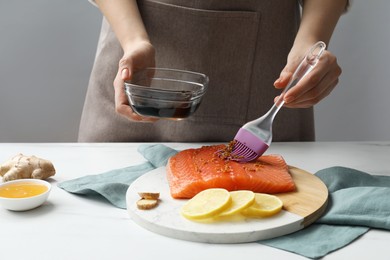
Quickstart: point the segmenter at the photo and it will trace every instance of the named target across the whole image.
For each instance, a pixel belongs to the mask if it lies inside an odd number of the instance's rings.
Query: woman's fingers
[[[117,113],[127,118],[132,121],[145,122],[154,122],[159,120],[155,118],[145,117],[141,116],[135,113],[130,106],[124,87],[125,81],[130,80],[134,72],[148,67],[154,66],[155,62],[154,58],[155,54],[154,47],[150,43],[142,41],[143,42],[134,43],[131,50],[130,48],[124,55],[119,62],[118,71],[113,84],[114,85],[115,99],[115,109]]]
[[[116,77],[114,81],[115,97],[114,95],[115,105],[115,111],[119,114],[127,118],[132,121],[147,122],[153,122],[158,120],[154,118],[143,117],[137,114],[133,111],[129,105],[128,99],[124,89],[124,81],[122,78],[127,73],[125,68],[124,70],[120,71],[118,70],[117,76]],[[128,77],[124,77],[125,79]]]
[[[292,101],[288,102],[287,101],[284,105],[287,107],[294,108],[306,108],[311,107],[316,104],[318,103],[325,98],[331,93],[338,83],[338,80],[337,80],[329,84],[326,84],[326,87],[320,87],[321,83],[318,87],[313,88],[300,97]]]
[[[121,71],[121,76],[122,80],[129,80],[130,78],[130,73],[129,68],[125,67],[126,68],[120,69]]]
[[[279,78],[274,82],[274,86],[279,89],[282,89],[287,86],[288,83],[290,79],[293,74],[293,72],[288,71],[286,67],[281,73]]]
[[[329,52],[326,51],[319,61],[315,68],[304,78],[289,90],[287,92],[284,96],[285,106],[293,108],[304,108],[313,106],[329,95],[338,83],[338,79],[342,72],[340,67],[337,63],[336,57]],[[281,80],[279,82],[275,82],[275,87],[279,88],[282,86],[288,85],[285,81]],[[283,79],[283,73],[282,71],[280,79]],[[285,71],[284,75],[288,75]],[[278,97],[274,99],[276,101]],[[282,85],[282,83],[286,84]]]

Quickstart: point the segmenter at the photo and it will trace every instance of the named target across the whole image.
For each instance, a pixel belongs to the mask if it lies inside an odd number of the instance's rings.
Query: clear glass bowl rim
[[[176,69],[169,68],[149,67],[134,73],[140,73],[147,70],[164,71],[172,72],[177,73],[182,73],[195,75],[200,77],[204,79],[204,82],[202,83],[195,82],[191,82],[192,84],[196,84],[203,87],[198,91],[191,92],[193,93],[192,99],[196,98],[203,95],[206,91],[208,87],[209,81],[209,80],[208,76],[202,73],[192,71]],[[128,82],[129,81],[125,81],[124,83],[127,95],[132,95],[130,91],[126,89],[133,88],[141,90],[145,90],[145,86]],[[155,92],[175,93],[179,93],[184,92],[181,90],[166,90],[158,88],[150,87],[148,87],[148,91]],[[173,80],[178,81],[180,80],[177,80],[173,79]]]

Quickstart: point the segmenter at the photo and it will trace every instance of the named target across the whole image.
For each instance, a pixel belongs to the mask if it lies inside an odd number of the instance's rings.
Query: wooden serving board
[[[328,190],[324,183],[314,175],[296,167],[289,167],[290,172],[297,187],[297,191],[286,193],[276,194],[284,203],[283,210],[276,215],[268,218],[247,218],[243,217],[228,221],[200,222],[191,221],[181,216],[180,212],[181,208],[187,200],[178,200],[171,197],[167,180],[165,167],[161,167],[145,174],[131,184],[126,194],[127,208],[130,217],[134,222],[151,231],[159,234],[174,238],[192,241],[212,243],[237,243],[250,242],[282,236],[299,230],[309,225],[319,218],[325,211],[328,199]],[[139,210],[135,204],[140,198],[137,192],[160,192],[160,199],[159,204],[156,208],[149,210]]]

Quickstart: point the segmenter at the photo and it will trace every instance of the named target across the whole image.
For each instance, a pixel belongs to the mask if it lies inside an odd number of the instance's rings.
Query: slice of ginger
[[[158,200],[160,195],[160,193],[156,192],[140,192],[138,193],[141,198],[146,199]]]
[[[158,200],[156,199],[145,199],[143,198],[137,201],[137,205],[138,209],[145,210],[151,209],[157,206],[158,204]]]
[[[146,210],[151,209],[157,206],[159,201],[160,193],[158,192],[138,192],[138,194],[141,198],[141,199],[137,201],[137,208],[142,210]]]

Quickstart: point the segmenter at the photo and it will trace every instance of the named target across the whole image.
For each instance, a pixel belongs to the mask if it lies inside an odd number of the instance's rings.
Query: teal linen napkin
[[[347,245],[365,233],[371,228],[377,228],[390,230],[390,176],[375,176],[353,169],[342,167],[331,167],[319,171],[315,174],[327,185],[330,195],[327,211],[320,219],[310,226],[295,233],[272,239],[259,241],[259,243],[299,254],[306,257],[316,259]],[[178,151],[160,144],[155,145],[141,145],[138,150],[148,161],[141,164],[94,175],[89,175],[79,178],[59,183],[59,187],[69,192],[84,195],[101,195],[116,207],[126,209],[126,192],[130,184],[141,175],[156,168],[166,165],[168,159]]]
[[[124,168],[118,169],[95,175],[89,175],[75,179],[59,183],[57,186],[69,192],[81,195],[88,195],[93,198],[100,194],[102,196],[115,206],[119,208],[126,209],[126,193],[130,184],[140,176],[156,168],[166,165],[168,158],[177,153],[177,151],[164,145],[158,144],[156,145],[141,145],[138,150],[148,161],[144,163],[137,165]]]
[[[302,230],[292,234],[268,240],[259,241],[259,243],[299,254],[314,259],[320,258],[331,252],[343,247],[347,245],[365,233],[371,228],[385,229],[390,230],[390,176],[375,176],[353,169],[342,167],[332,167],[318,171],[315,175],[321,179],[327,186],[330,194],[329,202],[326,213],[312,225]]]

